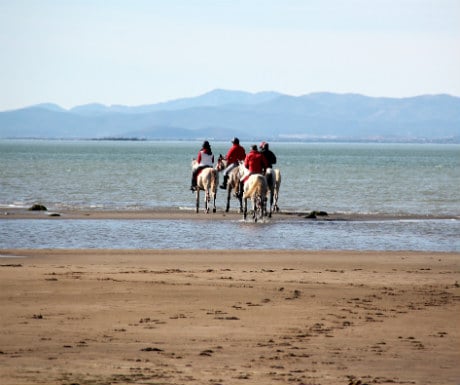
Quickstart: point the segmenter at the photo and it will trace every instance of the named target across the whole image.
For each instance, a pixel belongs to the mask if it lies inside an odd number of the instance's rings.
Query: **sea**
[[[125,220],[70,219],[60,220],[7,219],[8,209],[29,207],[36,203],[45,205],[50,213],[65,210],[161,210],[168,209],[194,211],[195,195],[189,190],[192,158],[196,157],[202,141],[52,140],[24,140],[2,139],[0,143],[0,215],[0,248],[96,248],[154,249],[265,249],[308,250],[390,250],[460,252],[460,144],[318,143],[272,142],[269,147],[277,156],[277,164],[282,176],[279,203],[281,212],[297,213],[324,211],[330,214],[360,215],[354,220],[277,220],[277,213],[270,219],[258,222],[222,219],[226,194],[220,189],[217,196],[217,214],[195,214],[208,217],[204,221],[159,219]],[[226,153],[232,143],[210,141],[215,156]],[[237,210],[236,200],[232,200],[231,210]],[[248,150],[252,142],[241,143]]]

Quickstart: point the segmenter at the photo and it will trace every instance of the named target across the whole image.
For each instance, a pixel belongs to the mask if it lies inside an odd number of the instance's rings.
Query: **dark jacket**
[[[264,150],[261,150],[261,154],[265,157],[267,163],[267,167],[270,168],[272,168],[274,164],[276,164],[277,159],[276,158],[275,154],[270,150],[266,149],[262,149]]]

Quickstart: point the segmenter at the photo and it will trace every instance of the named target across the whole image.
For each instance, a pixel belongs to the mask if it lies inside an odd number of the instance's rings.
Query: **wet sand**
[[[460,330],[458,326],[460,310],[460,253],[380,252],[229,251],[121,250],[0,250],[0,375],[2,384],[275,384],[347,384],[354,379],[370,384],[460,384]]]
[[[242,215],[234,207],[227,213],[220,208],[214,213],[204,213],[202,208],[198,214],[191,208],[186,209],[172,208],[161,208],[138,210],[77,210],[67,209],[56,211],[51,210],[43,211],[33,211],[23,208],[6,208],[0,209],[0,219],[72,219],[76,220],[80,219],[115,220],[146,220],[150,219],[157,220],[230,220],[241,219]],[[440,216],[412,215],[368,214],[352,213],[330,213],[320,210],[316,210],[312,212],[304,212],[282,211],[273,214],[272,220],[321,220],[325,221],[330,220],[361,221],[419,219],[427,220],[432,219],[460,219],[458,216],[450,216],[438,215]]]

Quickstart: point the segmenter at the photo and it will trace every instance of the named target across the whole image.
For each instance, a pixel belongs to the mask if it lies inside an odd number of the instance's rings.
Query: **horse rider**
[[[259,148],[260,148],[260,152],[265,158],[267,162],[267,168],[272,168],[274,164],[276,164],[277,159],[276,158],[275,154],[270,150],[269,149],[269,145],[267,142],[263,141],[262,143],[261,141]]]
[[[257,145],[253,144],[250,151],[246,156],[244,162],[244,166],[249,170],[249,174],[244,177],[240,182],[239,189],[239,196],[242,197],[244,185],[244,180],[246,180],[250,175],[255,174],[260,174],[264,175],[266,170],[268,167],[268,163],[265,157],[257,150]]]
[[[222,185],[218,186],[222,189],[227,189],[227,183],[230,173],[234,168],[238,166],[238,162],[245,160],[246,154],[244,148],[241,146],[238,138],[234,137],[231,142],[232,144],[231,148],[228,151],[224,159],[227,161],[227,166],[223,172],[224,178]]]
[[[197,177],[200,171],[205,168],[209,167],[213,167],[214,161],[214,156],[212,153],[211,147],[208,141],[204,141],[201,149],[198,153],[197,160],[197,167],[193,169],[190,190],[195,191],[197,188]]]

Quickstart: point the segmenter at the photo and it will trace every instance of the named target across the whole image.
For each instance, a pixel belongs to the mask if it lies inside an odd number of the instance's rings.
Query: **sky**
[[[369,96],[402,98],[424,94],[447,94],[460,96],[460,0],[119,0],[0,0],[0,112],[41,103],[55,103],[65,108],[89,103],[116,104],[138,106],[200,95],[217,88],[252,92],[275,91],[295,96],[318,92],[357,93]]]

